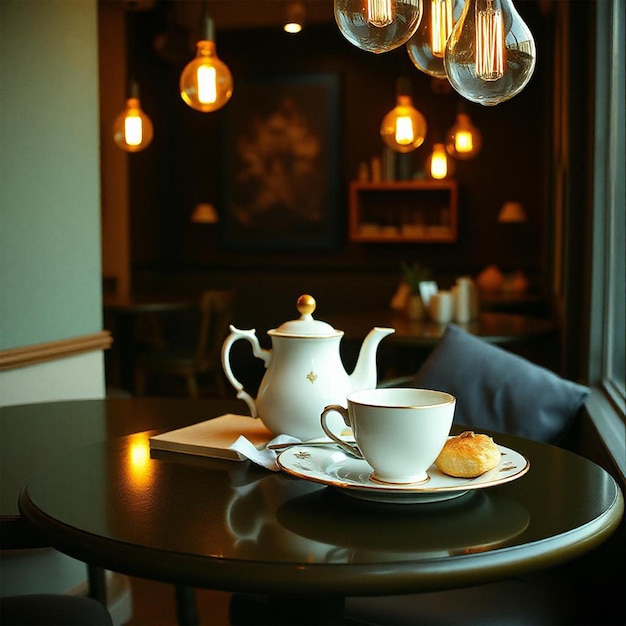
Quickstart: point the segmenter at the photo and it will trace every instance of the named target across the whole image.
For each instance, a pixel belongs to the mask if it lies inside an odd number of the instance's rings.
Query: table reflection
[[[529,513],[522,505],[496,493],[472,492],[453,500],[437,503],[405,505],[394,505],[355,501],[330,489],[326,489],[290,500],[278,509],[276,515],[279,524],[299,536],[334,547],[349,549],[349,562],[362,562],[372,560],[409,560],[417,558],[432,558],[483,552],[505,544],[528,528],[530,518]]]

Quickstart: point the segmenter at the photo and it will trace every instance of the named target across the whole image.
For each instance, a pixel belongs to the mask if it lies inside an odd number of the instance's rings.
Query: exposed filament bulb
[[[533,74],[536,58],[535,42],[531,32],[515,8],[512,0],[465,0],[463,11],[447,42],[443,62],[448,80],[455,90],[468,100],[487,106],[493,106],[512,98],[524,88]]]
[[[138,152],[144,149],[151,143],[153,136],[153,128],[152,123],[149,118],[142,110],[139,98],[139,87],[135,81],[131,81],[130,88],[131,96],[127,99],[125,110],[115,119],[113,127],[113,137],[114,141],[119,148],[128,152]]]
[[[457,159],[464,160],[472,158],[480,151],[482,143],[482,139],[480,131],[473,125],[468,114],[464,112],[458,112],[455,123],[449,131],[446,138],[446,149],[449,154]]]
[[[448,159],[443,144],[439,143],[435,143],[430,160],[430,174],[433,179],[438,180],[442,180],[446,178],[448,174]]]
[[[431,50],[434,57],[443,58],[445,50],[446,43],[454,25],[453,14],[453,10],[454,0],[431,0]]]
[[[395,20],[395,11],[393,5],[392,0],[367,0],[367,11],[366,18],[368,22],[374,26],[383,27],[390,25]]]
[[[351,43],[361,49],[377,54],[387,52],[405,44],[415,33],[422,18],[423,8],[423,0],[334,0],[334,13],[336,22],[342,35]]]
[[[414,150],[422,144],[426,135],[427,127],[425,118],[413,105],[411,97],[405,93],[401,93],[397,97],[396,107],[387,113],[383,119],[380,131],[382,139],[388,147],[397,152],[406,153]]]
[[[180,94],[184,102],[193,109],[203,112],[213,112],[224,106],[232,96],[233,88],[233,82],[231,73],[227,66],[218,58],[214,38],[214,28],[212,19],[208,15],[204,15],[202,39],[197,42],[197,50],[195,58],[185,66],[181,74],[179,82]]]
[[[488,0],[485,8],[476,8],[476,75],[484,81],[495,81],[503,77],[505,66],[505,54],[504,27],[502,11],[498,8],[494,8],[492,0]]]

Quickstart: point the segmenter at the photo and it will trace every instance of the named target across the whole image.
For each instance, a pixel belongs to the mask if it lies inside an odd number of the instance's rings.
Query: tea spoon
[[[317,441],[313,442],[294,442],[275,444],[271,444],[267,445],[267,449],[278,451],[280,451],[296,446],[303,446],[307,447],[312,446],[336,446],[341,448],[346,454],[350,454],[346,450],[340,447],[339,444],[333,441]],[[346,443],[355,445],[355,442],[353,441],[346,441]],[[359,458],[356,454],[352,454],[355,458]]]

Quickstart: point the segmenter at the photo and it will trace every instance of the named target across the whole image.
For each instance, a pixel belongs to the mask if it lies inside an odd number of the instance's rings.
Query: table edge
[[[493,552],[430,559],[416,570],[416,561],[407,561],[390,563],[341,565],[317,563],[294,567],[293,563],[282,564],[246,562],[244,568],[239,560],[210,559],[205,556],[179,554],[101,537],[67,526],[44,513],[29,498],[27,485],[20,493],[18,505],[23,518],[54,547],[70,556],[87,563],[124,574],[194,587],[228,591],[273,594],[336,594],[339,580],[344,596],[375,595],[390,595],[431,591],[481,584],[546,568],[569,561],[588,552],[608,539],[618,527],[624,512],[624,497],[616,482],[611,477],[615,492],[611,506],[600,516],[581,527],[550,539],[543,539],[524,546],[513,546]],[[167,564],[155,573],[155,563],[163,563],[158,554],[168,554]]]

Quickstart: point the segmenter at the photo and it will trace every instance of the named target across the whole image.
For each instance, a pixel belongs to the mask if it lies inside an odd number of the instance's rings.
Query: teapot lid
[[[316,307],[316,302],[314,298],[308,294],[304,294],[297,299],[297,310],[301,315],[299,319],[288,321],[279,326],[278,328],[268,331],[268,335],[278,336],[301,337],[331,337],[343,335],[343,331],[337,331],[329,324],[320,320],[316,320],[311,316]]]

